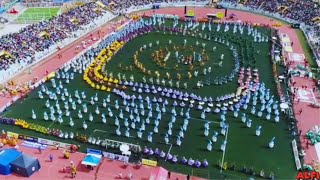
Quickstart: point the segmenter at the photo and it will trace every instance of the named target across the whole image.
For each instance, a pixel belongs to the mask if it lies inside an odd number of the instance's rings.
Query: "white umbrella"
[[[281,109],[288,109],[289,107],[290,106],[286,103],[281,103],[280,106]]]
[[[127,152],[129,150],[129,146],[126,144],[122,144],[120,147],[120,151],[123,152]]]

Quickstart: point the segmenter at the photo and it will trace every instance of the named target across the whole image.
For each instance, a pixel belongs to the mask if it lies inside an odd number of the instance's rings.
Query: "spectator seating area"
[[[153,0],[141,0],[137,1],[123,0],[103,0],[101,1],[105,4],[108,4],[111,10],[118,11],[125,10],[132,6],[140,6],[150,4],[154,3],[153,2]]]
[[[64,3],[62,7],[61,5],[61,11],[62,13],[66,13],[70,11],[79,6],[81,6],[85,4],[82,2],[66,2],[68,3]]]
[[[9,2],[10,4],[10,0],[0,0],[0,8],[1,8],[5,7]]]
[[[40,0],[42,1],[36,0],[23,0],[20,2],[25,3],[32,3],[45,2],[52,2],[52,0]]]
[[[284,17],[303,22],[307,23],[309,25],[315,25],[312,21],[312,19],[316,17],[320,17],[320,4],[311,0],[271,0],[267,1],[263,0],[246,0],[243,4],[243,5],[248,6],[252,8],[257,8],[273,13],[278,13],[284,16]],[[224,0],[224,2],[238,3],[238,0]]]
[[[60,42],[65,39],[83,26],[88,24],[98,17],[102,16],[104,12],[94,10],[102,7],[97,3],[91,2],[76,7],[47,21],[43,21],[37,24],[30,25],[16,33],[10,34],[0,37],[0,71],[8,69],[10,65],[21,61],[30,63],[35,61],[35,54],[46,50],[58,42]],[[310,0],[296,1],[293,2],[289,0],[272,0],[268,1],[260,0],[245,0],[247,1],[242,1],[244,5],[254,8],[259,8],[271,12],[277,12],[286,17],[303,22],[315,27],[313,32],[320,34],[320,29],[318,25],[316,28],[314,24],[319,22],[312,20],[320,15],[319,4],[316,3]],[[151,4],[155,1],[151,0],[141,0],[137,1],[125,0],[101,0],[102,3],[114,11],[118,12],[123,11],[133,6],[141,6]],[[225,2],[237,4],[239,0],[224,0]],[[176,0],[160,0],[160,2],[176,2]]]
[[[98,17],[103,15],[103,11],[95,11],[95,9],[102,7],[94,2],[90,2],[74,8],[73,9],[53,18],[48,21],[43,21],[37,24],[30,25],[16,33],[9,34],[1,37],[0,40],[0,71],[8,69],[10,65],[17,62],[26,61],[29,63],[35,61],[35,55],[37,52],[41,52],[47,49],[56,43],[61,41],[66,38],[71,34],[79,29],[83,26],[88,24]],[[135,1],[133,2],[129,0],[113,0],[115,1],[107,0],[103,0],[102,3],[107,6],[112,4],[113,10],[117,11],[120,9],[126,9],[132,6],[148,5],[152,3],[152,0],[147,0]]]
[[[98,8],[97,3],[88,3],[82,6],[79,6],[68,12],[55,17],[48,21],[43,21],[37,24],[33,24],[21,30],[17,33],[14,33],[3,36],[0,39],[0,52],[5,52],[11,56],[0,56],[0,70],[7,69],[9,65],[17,61],[34,61],[34,55],[38,52],[44,51],[54,44],[66,38],[71,34],[79,29],[84,25],[88,24],[94,19],[100,16],[102,16],[102,12],[98,11],[93,11],[93,9]]]

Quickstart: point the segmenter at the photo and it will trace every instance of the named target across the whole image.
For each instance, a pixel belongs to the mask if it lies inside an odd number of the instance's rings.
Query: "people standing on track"
[[[50,162],[53,162],[53,155],[51,154],[50,153],[49,158]]]
[[[75,178],[77,171],[76,167],[74,165],[73,161],[71,161],[71,166],[70,167],[71,173],[71,177],[74,178]]]
[[[65,164],[62,170],[63,173],[66,173],[67,169],[67,168],[66,164]]]
[[[83,39],[82,44],[83,49],[86,49],[86,40],[85,42]]]
[[[58,59],[61,59],[62,57],[61,53],[58,54]]]
[[[133,179],[133,175],[132,172],[129,172],[128,175],[128,179],[131,180]]]
[[[101,38],[102,31],[100,30],[99,29],[97,33],[98,35],[98,39],[102,39]]]
[[[121,171],[118,175],[118,178],[121,179],[123,178],[122,172]]]
[[[75,178],[75,174],[76,175],[75,171],[71,170],[71,178]]]
[[[75,49],[75,54],[78,54],[79,52],[80,46],[78,44]]]

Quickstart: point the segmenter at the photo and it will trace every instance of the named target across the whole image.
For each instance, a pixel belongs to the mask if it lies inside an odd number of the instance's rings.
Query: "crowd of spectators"
[[[21,0],[21,3],[34,3],[47,2],[52,2],[52,0]]]
[[[312,37],[311,44],[312,42],[314,50],[316,54],[316,55],[319,59],[320,61],[320,25],[316,26],[314,26],[309,29],[308,27],[307,35],[310,37]]]
[[[271,13],[278,13],[287,18],[307,23],[309,25],[315,25],[312,21],[313,18],[318,17],[320,16],[320,4],[311,0],[267,0],[269,1],[261,0],[247,0],[244,5],[252,8],[257,9],[258,8]],[[230,2],[236,4],[238,3],[238,0],[224,0],[224,2]],[[279,8],[282,7],[284,8]]]
[[[0,56],[0,70],[4,70],[8,69],[11,64],[17,62],[22,61],[26,61],[31,62],[35,60],[34,57],[37,52],[43,51],[47,49],[54,44],[63,40],[71,34],[79,29],[84,25],[89,24],[94,19],[103,14],[98,11],[93,11],[100,6],[93,2],[91,2],[75,8],[67,12],[53,18],[47,21],[43,21],[26,27],[19,31],[20,32],[10,34],[0,37],[0,52],[4,51],[9,53],[13,57],[5,56]],[[125,0],[102,0],[101,2],[106,5],[112,4],[114,10],[116,11],[128,8],[132,6],[138,6],[145,5],[153,3],[153,0],[141,0],[137,1]],[[43,32],[47,32],[48,36],[40,36],[38,35]],[[36,1],[38,0],[31,0]]]
[[[111,9],[115,11],[126,11],[129,7],[134,6],[139,6],[151,4],[153,3],[153,0],[140,0],[136,1],[128,0],[100,0],[105,4],[109,4]]]
[[[37,24],[33,24],[26,27],[20,30],[19,32],[6,35],[0,37],[0,52],[4,51],[9,53],[14,58],[8,58],[8,56],[0,56],[0,70],[7,69],[11,63],[13,63],[16,61],[23,61],[27,60],[32,61],[34,60],[34,55],[38,52],[44,51],[54,44],[63,40],[71,34],[79,29],[84,25],[86,25],[92,22],[92,20],[102,15],[101,11],[94,11],[93,9],[97,8],[97,4],[92,2],[75,8],[71,11],[57,16],[47,21],[42,21]],[[45,32],[48,36],[40,36],[41,32]]]
[[[12,63],[23,61],[34,62],[35,54],[38,52],[44,51],[54,44],[63,40],[71,34],[79,29],[84,25],[89,24],[94,19],[102,15],[101,11],[94,11],[99,5],[93,2],[90,2],[72,9],[72,10],[55,17],[47,21],[42,21],[37,24],[30,25],[20,30],[19,32],[10,34],[0,37],[0,52],[6,51],[12,56],[0,56],[0,70],[5,70],[9,68]],[[101,0],[102,3],[108,6],[112,4],[113,10],[117,11],[127,9],[132,6],[139,6],[151,4],[153,3],[153,0],[141,0],[137,1],[125,0]],[[39,36],[43,32],[47,33],[48,36]]]
[[[95,3],[91,2],[75,8],[72,10],[55,17],[47,21],[43,21],[37,24],[30,25],[16,33],[9,34],[1,37],[0,40],[0,52],[5,51],[12,55],[12,57],[4,56],[0,56],[0,70],[6,69],[13,63],[17,61],[25,61],[27,60],[32,62],[34,59],[34,55],[38,52],[44,51],[54,44],[61,41],[66,38],[71,34],[79,29],[84,25],[89,24],[94,19],[102,15],[101,11],[93,11],[99,6]],[[309,25],[314,25],[311,19],[320,15],[320,9],[318,4],[310,0],[305,0],[301,1],[297,0],[293,2],[289,0],[271,0],[267,1],[263,0],[247,0],[245,5],[254,8],[259,8],[272,13],[277,12],[288,18],[301,21],[306,23]],[[102,4],[109,5],[116,11],[125,10],[132,6],[140,6],[154,3],[156,1],[150,0],[141,0],[137,1],[125,0],[101,0]],[[238,0],[224,0],[225,2],[238,3]],[[176,2],[176,0],[160,0],[159,2]],[[42,32],[46,32],[49,36],[38,36]],[[286,6],[286,10],[281,9],[281,12],[278,12],[280,6]],[[320,28],[316,26],[316,32],[320,32]]]
[[[11,2],[11,0],[0,0],[0,9],[3,8]]]
[[[11,1],[7,0],[0,0],[0,8],[2,7],[6,7],[4,6],[10,2]]]
[[[185,1],[189,1],[187,0],[100,0],[105,4],[111,4],[112,9],[116,11],[125,11],[129,8],[135,6],[135,7],[140,6],[148,5],[152,4],[163,3],[176,3]],[[208,1],[206,0],[196,0],[199,1]],[[194,0],[189,0],[192,1]]]

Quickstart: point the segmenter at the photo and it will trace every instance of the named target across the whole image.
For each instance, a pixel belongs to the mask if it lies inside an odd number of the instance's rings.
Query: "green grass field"
[[[104,72],[115,77],[120,73],[122,77],[125,73],[127,80],[132,74],[135,82],[142,82],[144,75],[148,81],[149,77],[135,68],[129,70],[133,63],[133,55],[144,45],[149,46],[150,42],[154,45],[139,53],[138,59],[147,69],[153,72],[157,70],[161,74],[170,73],[175,86],[177,72],[183,75],[180,81],[180,90],[215,99],[219,96],[236,92],[238,85],[238,75],[229,83],[223,85],[205,84],[203,88],[195,89],[196,81],[211,81],[229,74],[234,66],[233,57],[230,49],[225,43],[215,42],[214,38],[220,38],[236,48],[241,60],[241,66],[255,68],[259,70],[260,81],[265,83],[277,100],[278,98],[276,87],[273,77],[271,58],[269,54],[271,43],[261,43],[253,42],[252,36],[247,36],[247,30],[242,34],[238,32],[234,34],[232,25],[227,33],[223,33],[224,25],[219,32],[216,32],[217,26],[213,25],[211,33],[207,28],[202,32],[201,25],[194,32],[194,36],[171,33],[160,30],[138,37],[129,42],[105,65]],[[110,108],[114,115],[118,116],[121,108],[126,118],[131,114],[126,112],[121,99],[112,93],[94,90],[82,80],[82,74],[76,74],[74,79],[68,85],[62,79],[56,79],[57,85],[60,80],[74,98],[74,90],[85,91],[87,98],[83,102],[88,105],[88,113],[83,113],[83,119],[77,118],[77,112],[82,109],[81,105],[77,105],[77,110],[70,112],[76,125],[71,129],[69,125],[69,117],[63,116],[64,121],[61,125],[57,121],[43,120],[43,112],[49,113],[49,109],[44,106],[48,98],[45,94],[44,99],[38,99],[39,88],[29,94],[27,98],[14,104],[5,112],[3,116],[18,118],[44,126],[56,129],[60,129],[64,132],[77,132],[90,136],[111,139],[160,149],[167,153],[171,146],[164,143],[164,136],[168,128],[168,123],[171,119],[171,107],[166,107],[167,112],[163,114],[158,133],[153,135],[153,143],[147,142],[147,133],[153,131],[156,114],[154,105],[152,122],[147,125],[142,139],[137,138],[136,130],[130,130],[130,138],[124,137],[125,129],[122,119],[120,120],[122,136],[117,136],[115,132],[114,117],[109,117],[107,108]],[[292,139],[287,129],[287,123],[282,116],[280,122],[276,124],[273,120],[267,121],[265,112],[261,119],[254,115],[250,115],[251,106],[246,110],[241,110],[238,118],[234,118],[232,112],[227,112],[226,117],[229,128],[227,139],[228,144],[224,156],[224,161],[229,164],[236,164],[237,171],[228,170],[222,173],[233,179],[246,178],[250,176],[239,172],[240,167],[253,168],[257,175],[263,169],[267,176],[272,171],[277,179],[291,179],[295,177],[295,167],[290,143]],[[201,160],[208,159],[210,167],[206,169],[193,169],[187,166],[169,163],[160,159],[159,164],[173,171],[205,177],[216,178],[221,177],[216,163],[223,158],[223,154],[220,150],[220,146],[226,136],[219,135],[217,142],[213,144],[213,151],[209,152],[206,147],[214,131],[220,132],[220,114],[207,113],[204,120],[200,118],[201,111],[195,110],[189,111],[192,117],[189,121],[188,130],[185,132],[181,147],[176,145],[176,138],[185,118],[179,115],[182,108],[185,113],[187,108],[177,107],[177,119],[173,126],[173,135],[169,138],[172,145],[171,154],[178,155],[179,160],[183,157]],[[188,66],[181,64],[175,69],[176,62],[173,47],[180,47],[179,53],[185,56],[193,55],[193,51],[199,53],[204,50],[210,59],[202,66],[196,62],[193,71],[199,71],[199,75],[190,79],[185,78],[188,71]],[[158,66],[152,59],[152,53],[166,48],[171,52],[165,68]],[[6,125],[1,128],[24,134],[75,143],[74,141],[56,138]],[[252,121],[252,128],[247,128],[245,124],[241,122],[241,112],[245,112]],[[98,107],[101,113],[105,113],[107,117],[107,123],[103,125],[101,115],[96,115],[94,110]],[[204,137],[204,126],[205,122],[211,122],[209,137]],[[111,101],[106,109],[102,105],[102,100],[111,94]],[[258,32],[271,37],[272,31],[257,27]],[[276,137],[275,148],[271,149],[267,148],[268,144],[272,137]],[[262,125],[262,133],[260,137],[255,136],[255,128]],[[212,67],[212,73],[206,75],[202,74],[203,68]],[[106,148],[75,142],[83,147],[92,147],[105,150]],[[100,98],[94,105],[90,105],[89,100],[96,95]],[[49,81],[44,84],[50,91],[55,91]],[[33,109],[37,115],[37,119],[33,121],[30,114]],[[92,122],[88,121],[89,111],[93,114],[94,118]],[[84,130],[82,126],[84,120],[88,123],[88,129]],[[114,103],[118,99],[120,110],[115,109]],[[221,66],[218,65],[222,54],[225,55]],[[138,95],[129,88],[125,93]],[[184,39],[187,40],[186,50],[182,47]],[[182,84],[188,82],[188,88],[184,89]],[[63,110],[64,104],[60,99],[59,104]],[[145,120],[147,116],[140,116],[141,120]],[[54,106],[55,102],[50,100],[50,105]],[[102,130],[103,132],[92,133],[96,130]],[[113,148],[106,151],[118,151]],[[174,100],[168,99],[170,105]],[[138,129],[142,122],[136,124]],[[200,47],[203,42],[206,47]],[[172,44],[168,45],[170,39]],[[262,105],[258,104],[257,109]],[[171,21],[166,25],[171,25]],[[207,40],[210,35],[211,40]],[[155,44],[159,40],[159,45]],[[197,40],[200,44],[196,45]],[[214,46],[217,50],[213,51]]]
[[[31,23],[38,22],[43,20],[47,20],[57,15],[57,14],[60,9],[59,7],[55,7],[51,8],[29,8],[22,13],[15,21],[15,22],[20,23],[24,23],[33,22]]]

